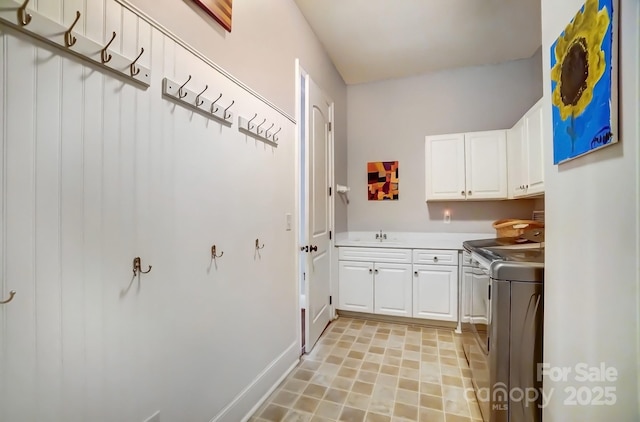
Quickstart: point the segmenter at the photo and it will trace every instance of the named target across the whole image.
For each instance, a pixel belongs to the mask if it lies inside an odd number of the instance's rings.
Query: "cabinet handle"
[[[461,195],[464,196],[465,194],[464,189],[462,192],[461,190]]]
[[[438,262],[438,257],[436,256],[433,258],[434,262]]]
[[[369,269],[369,270],[370,275],[373,271],[372,269]]]
[[[529,186],[529,185],[527,183],[526,188],[527,190]]]
[[[375,274],[378,274],[378,269],[375,269],[374,273],[375,271]]]
[[[414,271],[414,276],[418,276],[418,271]]]
[[[468,195],[472,195],[472,191],[470,189],[468,192]]]

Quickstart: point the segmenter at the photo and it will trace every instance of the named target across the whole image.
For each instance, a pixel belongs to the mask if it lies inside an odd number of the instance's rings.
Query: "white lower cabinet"
[[[473,273],[471,267],[463,266],[462,270],[461,285],[461,318],[461,322],[470,322],[471,310],[471,289]]]
[[[458,267],[446,265],[425,265],[419,264],[413,266],[414,275],[413,286],[413,317],[436,320],[451,321],[458,321]]]
[[[411,264],[375,263],[374,268],[374,313],[408,317],[412,317],[412,287]]]
[[[373,287],[373,263],[368,262],[348,261],[339,261],[339,309],[352,311],[373,313]]]

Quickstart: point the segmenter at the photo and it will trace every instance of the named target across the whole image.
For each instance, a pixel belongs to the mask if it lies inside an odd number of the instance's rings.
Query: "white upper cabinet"
[[[531,108],[513,128],[508,131],[509,197],[517,198],[544,194],[543,126],[544,118],[542,104],[542,99]]]
[[[427,201],[442,200],[467,200],[506,199],[508,194],[507,177],[507,163],[506,132],[502,130],[444,135],[430,136],[425,137],[425,158],[426,172],[425,177]]]

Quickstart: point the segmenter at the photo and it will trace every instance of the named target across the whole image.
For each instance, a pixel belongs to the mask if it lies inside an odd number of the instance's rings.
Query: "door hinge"
[[[329,299],[329,303],[331,306],[332,302],[332,297],[330,294]]]
[[[329,196],[333,195],[332,194],[332,187],[331,186],[328,188],[329,192]]]
[[[330,229],[329,234],[329,239],[332,240],[332,232]]]

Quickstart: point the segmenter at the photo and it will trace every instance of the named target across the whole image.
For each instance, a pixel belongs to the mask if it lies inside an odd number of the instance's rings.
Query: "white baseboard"
[[[213,422],[228,422],[247,421],[299,362],[299,356],[298,343],[296,340],[275,359],[244,389],[210,421]]]

